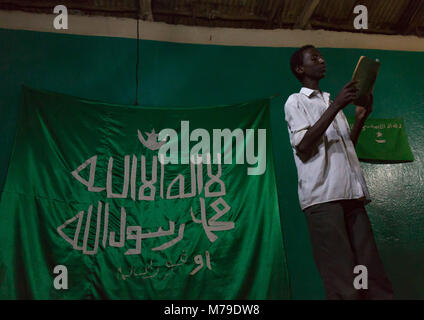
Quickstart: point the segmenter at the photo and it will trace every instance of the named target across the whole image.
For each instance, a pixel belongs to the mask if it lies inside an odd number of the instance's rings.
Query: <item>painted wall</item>
[[[291,75],[288,62],[294,48],[228,46],[176,43],[141,40],[140,44],[139,85],[139,104],[147,105],[185,106],[227,104],[280,94],[272,103],[272,129],[281,219],[288,259],[293,299],[324,299],[322,285],[313,261],[305,219],[299,207],[297,195],[297,176],[282,108],[288,95],[301,89],[296,79]],[[373,117],[382,118],[403,117],[415,159],[413,163],[388,165],[362,164],[373,202],[367,206],[379,249],[398,298],[424,298],[424,105],[424,94],[421,77],[424,66],[424,53],[357,49],[338,49],[322,48],[322,52],[327,61],[327,78],[322,81],[322,88],[335,95],[349,79],[359,56],[364,55],[380,59],[382,66],[376,87]],[[30,86],[113,103],[133,104],[135,99],[135,82],[136,40],[123,38],[95,37],[0,29],[0,185],[3,185],[12,146],[22,83]],[[345,112],[352,115],[352,106]]]

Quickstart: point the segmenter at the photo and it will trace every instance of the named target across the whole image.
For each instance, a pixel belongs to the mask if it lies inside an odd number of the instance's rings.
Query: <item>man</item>
[[[291,70],[303,86],[299,93],[292,94],[288,99],[284,109],[298,174],[298,192],[300,205],[306,216],[314,258],[325,288],[327,299],[393,299],[393,290],[384,270],[375,242],[365,206],[371,201],[355,150],[355,146],[364,123],[372,109],[372,96],[368,97],[368,105],[356,107],[356,119],[352,132],[342,110],[354,100],[357,93],[356,83],[351,81],[345,85],[335,99],[331,102],[329,93],[320,90],[319,81],[326,76],[326,67],[324,58],[314,46],[309,45],[301,48],[291,56]],[[360,265],[367,268],[368,288],[359,288],[353,284],[359,273],[355,267]],[[358,268],[363,271],[363,267]]]

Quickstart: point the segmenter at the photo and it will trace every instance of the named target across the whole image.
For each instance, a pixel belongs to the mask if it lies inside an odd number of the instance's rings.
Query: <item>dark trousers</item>
[[[341,200],[314,205],[304,210],[306,216],[312,247],[315,262],[324,284],[327,299],[393,299],[393,291],[390,282],[385,273],[374,238],[370,222],[365,208],[362,201],[356,200]],[[363,272],[358,271],[354,272],[354,267],[361,264],[367,268],[368,280],[368,289],[356,289],[354,285],[354,279]]]

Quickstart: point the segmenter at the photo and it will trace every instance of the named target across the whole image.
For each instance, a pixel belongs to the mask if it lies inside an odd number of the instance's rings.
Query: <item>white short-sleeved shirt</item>
[[[298,174],[298,192],[301,209],[303,210],[312,205],[336,200],[359,199],[364,200],[365,204],[371,201],[370,197],[354,146],[350,138],[350,129],[346,118],[342,110],[338,113],[317,144],[313,154],[309,159],[303,161],[299,156],[296,149],[308,129],[318,121],[330,104],[330,94],[303,87],[299,93],[292,94],[287,100],[284,109],[290,138]]]

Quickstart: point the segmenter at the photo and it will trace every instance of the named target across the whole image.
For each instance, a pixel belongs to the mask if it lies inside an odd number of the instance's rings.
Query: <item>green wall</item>
[[[139,104],[181,106],[227,104],[280,94],[272,102],[272,129],[281,219],[287,253],[293,299],[324,299],[323,288],[313,261],[305,219],[299,207],[297,195],[297,176],[282,108],[288,95],[299,90],[299,85],[290,72],[288,62],[293,48],[238,47],[180,44],[140,40],[139,89]],[[376,86],[373,117],[388,118],[403,117],[415,162],[403,164],[362,164],[373,201],[367,206],[379,249],[397,298],[424,299],[424,135],[424,93],[421,76],[424,69],[424,53],[351,49],[334,49],[322,48],[322,52],[327,62],[327,78],[322,81],[321,88],[335,95],[348,80],[360,54],[380,59],[382,66]],[[116,38],[79,36],[0,29],[0,186],[3,186],[13,141],[20,95],[20,85],[24,83],[30,86],[113,103],[133,104],[135,99],[136,40]],[[349,106],[345,113],[352,115],[353,107]]]

